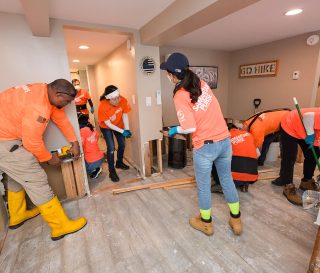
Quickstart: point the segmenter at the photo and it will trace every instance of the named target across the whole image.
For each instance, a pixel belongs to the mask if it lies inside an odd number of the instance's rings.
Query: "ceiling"
[[[261,0],[256,3],[238,11],[219,20],[168,43],[168,45],[175,46],[185,46],[195,48],[200,48],[220,50],[232,51],[249,47],[290,37],[309,32],[320,30],[320,0]],[[285,12],[294,8],[302,8],[304,12],[295,16],[284,16]]]
[[[168,42],[164,45],[232,51],[301,34],[320,30],[320,0],[260,0],[255,3],[237,11],[185,35]],[[187,3],[195,0],[163,0],[159,1],[141,0],[107,0],[40,0],[48,2],[48,13],[51,18],[113,26],[125,27],[133,29],[140,29],[162,12],[167,9],[175,2]],[[79,69],[88,64],[94,64],[128,39],[128,34],[93,32],[67,28],[64,33],[69,60],[78,59],[82,62],[75,65],[70,62],[70,67]],[[19,0],[0,0],[0,12],[24,14],[24,10]],[[284,16],[284,12],[292,8],[301,8],[305,10],[302,14],[290,17]],[[79,50],[77,46],[84,43],[89,45],[91,49],[84,51]],[[31,2],[36,0],[20,0]],[[238,0],[222,0],[226,1],[240,1]],[[211,0],[197,0],[209,2]]]

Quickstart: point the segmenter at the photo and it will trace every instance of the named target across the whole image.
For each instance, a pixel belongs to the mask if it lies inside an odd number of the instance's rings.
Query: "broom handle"
[[[295,106],[297,110],[302,124],[305,132],[307,136],[307,133],[305,128],[303,120],[303,117],[301,113],[300,108],[297,101],[296,97],[293,97],[293,99]],[[311,148],[314,158],[316,161],[319,172],[320,170],[320,165],[317,155],[313,146],[312,144]]]

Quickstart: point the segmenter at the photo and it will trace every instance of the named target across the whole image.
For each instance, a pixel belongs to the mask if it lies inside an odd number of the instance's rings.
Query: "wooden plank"
[[[273,172],[274,170],[274,172],[278,170],[274,169],[270,168],[272,169],[266,169],[258,170],[259,175],[260,173]]]
[[[304,156],[301,148],[299,144],[298,147],[298,149],[296,161],[298,163],[303,163],[304,159]]]
[[[320,273],[320,227],[318,227],[318,230],[313,250],[312,255],[310,259],[309,268],[307,273]]]
[[[82,164],[81,160],[82,160],[81,158],[72,162],[74,174],[75,182],[77,190],[77,193],[79,197],[83,197],[85,194],[85,188],[84,173]]]
[[[189,188],[193,188],[197,185],[194,183],[190,183],[192,184],[186,184],[171,186],[164,187],[164,189],[169,190],[174,189]]]
[[[116,189],[112,190],[113,195],[114,194],[117,194],[127,192],[144,189],[153,189],[162,188],[167,186],[171,186],[185,184],[193,183],[194,181],[194,177],[186,177],[188,178],[175,179],[168,181],[153,183],[146,184],[125,188],[120,189]]]
[[[158,171],[160,174],[163,173],[162,155],[162,149],[161,147],[162,141],[161,139],[157,139],[157,159],[158,167]]]
[[[71,161],[67,163],[62,163],[61,166],[62,174],[64,182],[66,193],[68,199],[77,197],[77,191],[74,176],[72,165]]]
[[[140,177],[130,180],[126,181],[117,183],[118,184],[113,184],[111,185],[109,184],[96,190],[92,192],[92,195],[96,195],[100,193],[105,192],[112,190],[121,188],[122,186],[138,182],[142,180],[142,178]]]
[[[147,177],[151,176],[151,170],[152,164],[151,166],[150,150],[150,146],[149,142],[146,142],[144,145],[144,155],[145,171],[145,176]]]
[[[148,188],[152,189],[157,189],[167,187],[175,186],[180,185],[191,184],[195,182],[195,180],[184,180],[186,181],[172,182],[165,182],[161,184],[157,185],[153,185]]]

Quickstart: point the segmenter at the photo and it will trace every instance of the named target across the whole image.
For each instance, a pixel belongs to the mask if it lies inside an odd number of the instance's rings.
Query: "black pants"
[[[313,177],[316,165],[316,161],[310,148],[309,150],[307,145],[303,139],[298,139],[293,137],[288,134],[281,128],[280,131],[280,137],[281,151],[282,159],[281,157],[280,179],[284,184],[289,184],[293,182],[293,178],[294,166],[296,160],[298,149],[298,145],[300,146],[304,155],[303,174],[305,179],[310,179]],[[316,154],[319,159],[320,154],[319,147],[314,147]]]
[[[258,160],[258,164],[259,166],[263,166],[270,146],[272,142],[278,138],[280,134],[280,132],[275,132],[275,133],[267,135],[264,139],[263,146],[262,144],[261,154]]]

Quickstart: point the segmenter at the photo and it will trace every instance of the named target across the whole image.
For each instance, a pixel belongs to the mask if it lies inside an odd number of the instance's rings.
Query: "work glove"
[[[177,126],[173,127],[171,127],[168,132],[168,136],[171,137],[172,137],[176,134],[178,133],[177,128]]]
[[[310,149],[313,145],[315,140],[315,134],[310,134],[309,136],[308,134],[304,140],[309,147]]]
[[[91,107],[90,111],[93,115],[94,111],[94,107]]]
[[[130,130],[124,130],[124,132],[122,134],[124,137],[129,138],[133,135],[132,134]]]

